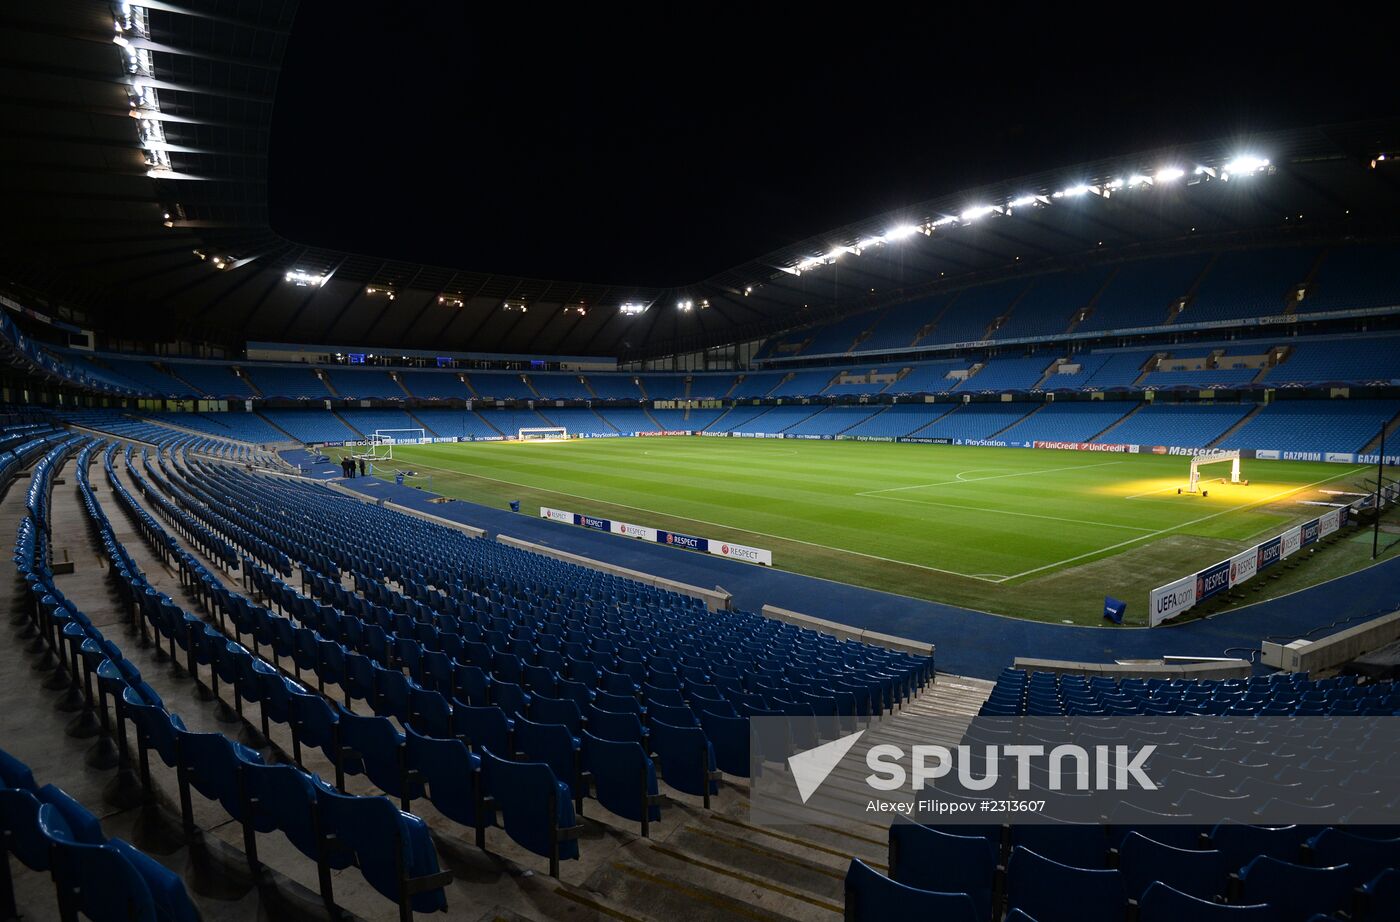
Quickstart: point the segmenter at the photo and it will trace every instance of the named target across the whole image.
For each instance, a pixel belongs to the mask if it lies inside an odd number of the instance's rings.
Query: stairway
[[[1218,446],[1247,424],[1263,410],[1264,404],[1256,405],[1239,420],[1217,438],[1210,442],[1206,447],[1213,448]]]
[[[1324,249],[1315,260],[1307,274],[1300,284],[1304,291],[1311,291],[1312,285],[1325,262],[1330,250]],[[1289,289],[1284,314],[1290,316],[1295,314],[1300,304],[1305,302],[1299,302],[1295,297],[1297,286]]]
[[[943,419],[963,405],[960,403],[953,403],[946,412],[943,413],[907,434],[912,437],[925,430]]]
[[[275,423],[269,418],[261,412],[257,412],[256,415],[271,427],[284,434],[288,439],[297,444],[305,444],[300,440],[293,436],[280,426]]]
[[[860,420],[855,421],[836,434],[844,434],[851,429],[870,421],[883,414],[889,411],[893,404],[889,404],[882,407],[874,413]]]
[[[353,433],[357,433],[361,438],[366,438],[368,434],[362,432],[354,426],[337,411],[333,409],[330,412],[336,419],[346,426],[349,431]]]
[[[1130,411],[1085,441],[1091,442],[1095,442],[1107,435],[1114,429],[1149,405],[1145,402],[1140,402]]]
[[[1220,258],[1220,253],[1214,253],[1205,266],[1182,297],[1174,300],[1169,308],[1169,314],[1163,325],[1172,324],[1178,316],[1186,311],[1194,300],[1199,289]],[[1176,310],[1177,303],[1184,305],[1180,311]]]
[[[1049,379],[1055,375],[1058,368],[1061,364],[1069,361],[1068,357],[1063,358],[1055,358],[1046,368],[1041,377],[1030,389],[1033,391],[1040,389]]]
[[[1148,374],[1152,373],[1160,364],[1162,360],[1168,356],[1168,352],[1156,352],[1150,359],[1145,362],[1138,377],[1133,380],[1132,387],[1139,388]]]
[[[432,437],[438,437],[441,435],[435,431],[424,423],[412,410],[405,408],[405,412],[414,423]]]
[[[332,385],[329,375],[324,370],[317,368],[312,368],[313,372],[325,387],[332,397],[339,397],[341,396]]]
[[[1270,372],[1276,367],[1286,361],[1294,353],[1294,346],[1288,345],[1280,348],[1277,361],[1272,364],[1266,363],[1259,371],[1250,383],[1255,384],[1263,383]]]
[[[1121,267],[1114,267],[1108,274],[1103,283],[1085,305],[1072,316],[1065,333],[1073,333],[1082,321],[1093,315],[1098,303],[1119,272]]]
[[[255,396],[260,397],[265,396],[258,386],[244,373],[242,368],[238,366],[231,366],[230,371],[237,377],[245,383]]]
[[[1396,439],[1396,433],[1400,428],[1400,412],[1386,423],[1384,429],[1384,441],[1387,447],[1387,455],[1400,455],[1400,439]],[[1379,451],[1382,440],[1381,434],[1379,433],[1371,441],[1367,443],[1360,453],[1367,454],[1372,454]]]
[[[1041,403],[1031,411],[1017,418],[1000,429],[990,434],[987,438],[996,438],[1009,429],[1032,417],[1051,405],[1050,403]]]
[[[542,400],[544,399],[535,387],[528,375],[521,374],[520,379],[526,386],[536,399]]]
[[[399,387],[402,392],[409,398],[416,398],[416,395],[411,393],[403,382],[401,376],[396,372],[389,372],[391,377]]]

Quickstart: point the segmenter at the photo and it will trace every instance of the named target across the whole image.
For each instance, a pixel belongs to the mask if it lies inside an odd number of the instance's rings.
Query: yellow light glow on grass
[[[1189,480],[1185,475],[1153,478],[1141,478],[1101,483],[1091,490],[1098,495],[1112,496],[1132,501],[1146,500],[1198,504],[1238,505],[1267,502],[1273,500],[1283,500],[1303,488],[1300,484],[1273,480],[1267,481],[1253,480],[1246,484],[1202,478],[1198,486],[1200,492],[1193,494],[1186,492]]]

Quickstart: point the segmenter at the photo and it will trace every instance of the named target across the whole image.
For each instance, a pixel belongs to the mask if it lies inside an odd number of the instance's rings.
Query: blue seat
[[[1041,856],[1060,863],[1080,868],[1097,869],[1105,867],[1108,851],[1107,840],[1103,826],[1096,824],[1044,823],[1012,825],[1010,831],[1011,847],[1022,846]]]
[[[595,797],[601,805],[617,815],[640,823],[642,836],[649,836],[649,823],[659,821],[662,798],[658,793],[655,766],[639,742],[602,739],[585,730],[582,736],[583,767],[592,776]]]
[[[676,726],[654,719],[651,723],[650,742],[666,784],[681,792],[703,797],[705,807],[709,808],[711,795],[718,793],[720,774],[717,768],[715,752],[704,731],[697,726]]]
[[[453,710],[447,697],[442,693],[412,685],[410,689],[411,716],[407,724],[412,726],[425,735],[438,738],[450,738],[454,735],[453,726]]]
[[[383,797],[359,797],[321,790],[316,797],[321,831],[334,836],[339,847],[353,852],[355,864],[373,889],[400,905],[400,919],[409,919],[412,912],[431,912],[447,910],[444,888],[452,879],[451,873],[441,870],[427,825],[417,817],[399,810]]]
[[[1301,850],[1309,835],[1309,829],[1297,825],[1269,827],[1230,823],[1221,823],[1210,832],[1210,842],[1213,848],[1220,852],[1227,868],[1237,870],[1256,857],[1263,855],[1287,861],[1300,860]]]
[[[530,851],[549,859],[551,876],[558,877],[560,860],[576,860],[579,854],[577,839],[583,828],[577,824],[574,806],[567,786],[556,778],[549,766],[541,762],[517,762],[500,759],[488,749],[481,752],[481,788],[489,800],[487,805],[499,810],[505,830],[513,841]],[[477,845],[484,847],[484,811],[477,826]]]
[[[1357,919],[1367,922],[1392,919],[1400,917],[1400,870],[1389,869],[1377,875],[1359,889],[1357,904]]]
[[[7,919],[18,915],[13,904],[13,889],[7,855],[13,855],[24,865],[35,871],[47,871],[50,867],[50,840],[40,829],[40,811],[46,811],[48,815],[47,823],[54,828],[66,828],[66,822],[53,806],[42,804],[32,792],[15,788],[0,789],[0,859],[4,864],[0,871],[0,909]]]
[[[583,723],[582,712],[575,701],[568,699],[557,699],[534,694],[531,701],[530,719],[538,723],[561,724],[567,727],[572,734],[576,736],[582,731]]]
[[[571,797],[576,803],[584,796],[579,784],[581,771],[580,742],[565,725],[537,723],[518,716],[515,721],[515,744],[518,754],[527,761],[542,762],[549,765],[556,778],[569,788]]]
[[[529,713],[531,697],[521,686],[515,683],[497,679],[492,686],[492,700],[508,717],[513,718],[518,715],[524,715]]]
[[[1241,902],[1246,903],[1270,903],[1276,907],[1278,922],[1304,922],[1314,914],[1348,910],[1356,876],[1347,865],[1324,867],[1305,866],[1261,855],[1248,863],[1239,871]]]
[[[480,792],[480,758],[469,751],[465,743],[455,738],[433,738],[419,733],[411,726],[406,728],[405,764],[426,788],[426,796],[443,815],[459,823],[474,827],[478,826],[478,803]],[[489,826],[494,820],[488,817],[482,822]]]
[[[700,715],[701,725],[715,750],[716,765],[722,772],[739,777],[750,777],[750,731],[748,719],[725,715],[702,709]]]
[[[1400,869],[1400,839],[1375,839],[1358,836],[1343,829],[1328,827],[1308,841],[1308,848],[1312,864],[1323,866],[1347,864],[1361,877],[1368,879],[1385,870],[1393,868]]]
[[[318,694],[291,694],[289,701],[289,724],[293,735],[294,757],[298,763],[302,763],[301,747],[305,745],[321,750],[328,760],[334,763],[336,758],[336,725],[340,709],[331,705],[327,700]]]
[[[485,748],[497,752],[514,754],[513,736],[514,724],[498,706],[479,707],[469,706],[458,701],[454,703],[455,735],[466,739],[473,752],[479,753]]]
[[[344,775],[364,773],[374,785],[390,796],[398,798],[406,811],[411,800],[422,796],[421,787],[404,779],[404,738],[388,717],[359,715],[342,710],[337,721],[337,736],[336,787],[345,791]]]
[[[621,742],[634,742],[646,748],[647,742],[647,735],[637,714],[606,711],[591,705],[585,711],[587,722],[587,732],[599,738]]]
[[[700,727],[699,721],[693,711],[686,705],[675,706],[662,704],[652,701],[647,708],[648,718],[650,722],[662,721],[673,726],[684,727]]]
[[[1235,904],[1227,905],[1200,899],[1176,890],[1166,884],[1158,882],[1149,885],[1143,893],[1138,904],[1138,922],[1226,922],[1276,922],[1276,909],[1270,904]]]
[[[1127,835],[1119,849],[1119,865],[1129,897],[1137,900],[1151,883],[1159,881],[1177,890],[1205,900],[1212,900],[1226,893],[1227,870],[1220,852],[1213,850],[1183,850],[1157,842],[1136,832]]]
[[[983,837],[955,835],[915,823],[897,820],[891,826],[889,832],[889,864],[891,880],[922,890],[966,893],[972,900],[981,918],[990,918],[994,883],[999,853],[998,845]]]
[[[884,922],[895,919],[919,919],[943,922],[985,922],[987,917],[980,915],[971,897],[962,892],[939,892],[920,889],[886,878],[857,858],[853,858],[845,878],[845,917],[848,922]]]
[[[1013,848],[1007,867],[1008,909],[1020,909],[1040,922],[1084,922],[1104,920],[1121,920],[1125,915],[1127,898],[1122,877],[1117,870],[1096,870],[1076,868],[1046,859],[1022,846]]]

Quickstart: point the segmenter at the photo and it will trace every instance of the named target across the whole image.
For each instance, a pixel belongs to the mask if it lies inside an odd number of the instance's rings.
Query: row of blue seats
[[[202,743],[215,748],[230,743],[220,734],[189,734],[138,672],[56,588],[48,564],[47,485],[22,524],[15,561],[30,588],[35,625],[48,648],[62,661],[65,643],[73,663],[82,662],[85,675],[95,676],[100,705],[89,690],[87,708],[101,716],[102,740],[111,741],[107,701],[114,701],[117,718],[116,747],[122,754],[113,761],[126,762],[126,721],[135,724],[144,779],[149,782],[148,750],[157,746],[163,761],[178,769],[187,831],[193,834],[189,800],[190,787],[217,799],[218,787],[206,783],[195,755]],[[254,823],[251,813],[239,817],[265,831],[281,828],[299,849],[319,862],[328,909],[335,908],[329,885],[332,867],[358,866],[375,889],[399,903],[402,918],[413,908],[429,911],[445,907],[444,882],[422,820],[400,812],[382,798],[344,796],[298,769],[290,768],[291,786],[282,790],[277,809],[259,806],[266,813]],[[95,445],[84,445],[78,459],[79,490],[89,519],[99,537],[117,586],[136,612],[135,600],[151,588],[116,537],[88,482],[87,471]],[[106,453],[108,479],[118,500],[140,520],[140,530],[148,534],[159,528],[137,505],[117,480],[111,465],[116,446]],[[241,750],[238,755],[247,764],[268,770],[256,773],[270,778],[280,766],[264,765],[255,750]],[[52,481],[36,467],[34,493],[41,482]],[[64,455],[57,450],[47,458],[55,467]],[[267,791],[269,800],[255,799],[257,804],[270,804],[277,796]],[[170,736],[176,741],[171,747],[163,744]],[[249,864],[257,872],[255,852]],[[298,798],[294,808],[286,797]]]

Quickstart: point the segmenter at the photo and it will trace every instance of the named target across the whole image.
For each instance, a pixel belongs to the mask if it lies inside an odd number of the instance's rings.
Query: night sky
[[[1229,136],[1246,148],[1255,132],[1393,115],[1397,82],[1383,64],[1390,56],[1354,43],[1381,31],[1379,22],[1344,23],[1337,38],[1313,24],[1276,38],[1263,31],[1286,7],[1265,16],[1157,8],[1158,22],[1135,26],[1062,14],[1043,22],[1015,13],[975,23],[949,21],[945,6],[891,17],[809,3],[807,21],[794,22],[791,12],[671,10],[659,3],[629,11],[519,4],[512,14],[478,4],[398,0],[394,3],[303,1],[285,60],[271,138],[271,203],[273,228],[297,242],[480,271],[575,280],[669,286],[691,282],[838,225],[973,185],[1157,146]]]

